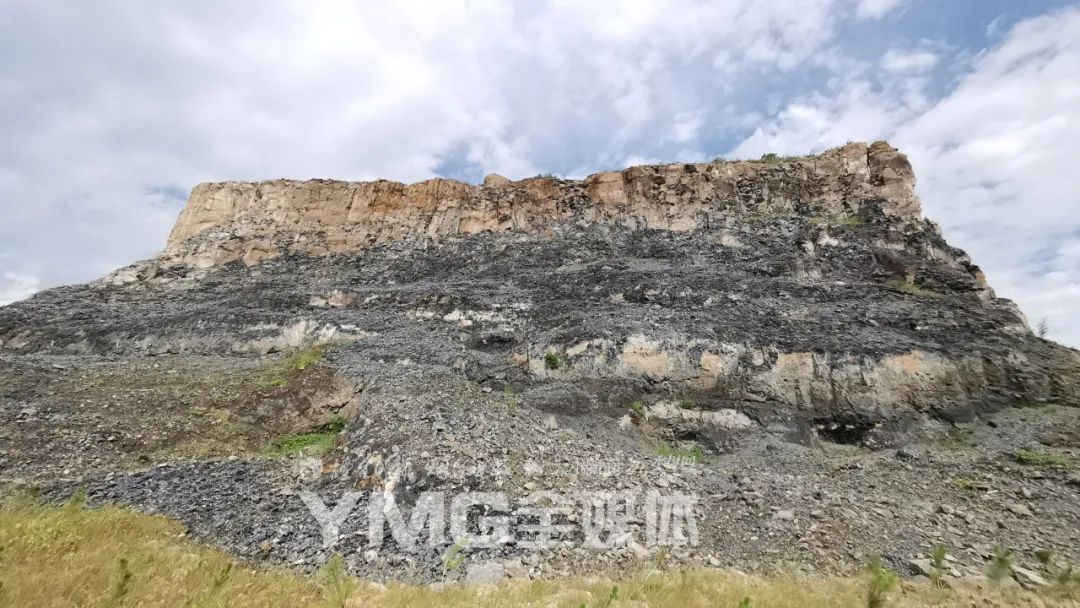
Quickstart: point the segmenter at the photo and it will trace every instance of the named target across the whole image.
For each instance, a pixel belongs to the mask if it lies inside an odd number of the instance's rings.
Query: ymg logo
[[[525,550],[572,546],[603,550],[640,544],[646,547],[698,546],[699,537],[694,510],[696,495],[651,491],[644,493],[622,492],[581,492],[571,495],[548,492],[535,493],[513,506],[503,492],[466,492],[449,496],[444,492],[426,492],[418,496],[410,512],[397,503],[392,492],[371,492],[366,494],[367,545],[372,548],[380,547],[388,536],[403,550],[411,551],[423,546],[442,547],[451,544],[473,548],[489,548],[511,544]],[[301,491],[299,496],[320,526],[324,549],[338,544],[344,523],[355,514],[366,493],[348,491],[331,507],[312,491]]]

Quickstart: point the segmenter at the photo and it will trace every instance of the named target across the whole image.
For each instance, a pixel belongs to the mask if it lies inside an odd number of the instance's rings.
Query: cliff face
[[[163,261],[204,269],[239,259],[248,264],[289,252],[317,255],[349,251],[397,240],[437,241],[486,232],[539,233],[565,226],[617,226],[630,229],[690,230],[729,227],[745,217],[796,214],[825,218],[860,215],[866,205],[877,206],[884,214],[908,220],[918,220],[921,208],[913,190],[914,177],[907,159],[882,141],[870,146],[856,142],[818,156],[761,162],[725,162],[634,167],[620,172],[597,173],[581,181],[539,177],[513,182],[493,174],[479,187],[441,178],[410,185],[393,182],[288,181],[206,183],[196,187],[169,238]]]
[[[1035,338],[1012,302],[997,299],[967,255],[947,244],[934,224],[922,218],[911,168],[904,156],[883,142],[847,145],[812,157],[637,167],[575,181],[540,177],[514,182],[492,175],[479,187],[441,179],[410,185],[388,182],[286,181],[204,184],[195,188],[161,255],[108,276],[90,300],[53,307],[48,294],[0,315],[0,348],[19,351],[150,353],[218,352],[258,353],[298,347],[308,341],[346,338],[389,357],[462,371],[470,377],[575,384],[575,394],[601,396],[592,381],[678,394],[687,391],[731,405],[884,412],[906,409],[972,413],[1016,400],[1077,402],[1080,361],[1075,352]],[[552,352],[562,365],[548,368],[538,353]],[[386,334],[409,336],[387,351]]]
[[[803,546],[818,568],[848,565],[853,554],[921,555],[948,534],[974,544],[1047,549],[1075,557],[1080,504],[1060,468],[1040,472],[1039,484],[1013,460],[1015,451],[1041,442],[1063,459],[1080,439],[1080,353],[1034,336],[1014,305],[994,296],[978,268],[921,215],[910,165],[888,144],[850,144],[814,157],[631,168],[580,180],[489,178],[479,187],[438,179],[414,185],[320,181],[206,184],[196,187],[163,252],[94,283],[49,290],[0,310],[0,478],[73,479],[96,502],[120,502],[182,518],[197,535],[249,558],[314,568],[324,556],[320,529],[295,489],[321,492],[329,505],[360,488],[412,506],[420,492],[508,492],[515,497],[549,489],[567,498],[590,492],[685,492],[699,496],[701,546],[677,548],[674,559],[752,567]],[[449,546],[368,550],[357,519],[344,529],[338,548],[352,571],[381,579],[444,580]],[[527,556],[540,576],[551,562],[574,573],[596,564],[640,568],[641,551],[619,546],[606,553],[555,552],[545,557],[510,546],[469,551],[469,563],[504,560],[519,573]],[[278,461],[265,458],[279,437],[338,429],[329,454]],[[957,488],[956,479],[992,479],[996,493]],[[920,507],[930,495],[946,496],[957,516]],[[1035,495],[1039,518],[1000,501]],[[656,458],[659,453],[685,455],[678,464]]]

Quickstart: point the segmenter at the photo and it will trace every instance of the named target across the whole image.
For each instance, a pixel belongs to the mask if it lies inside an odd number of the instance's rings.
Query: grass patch
[[[1071,459],[1065,455],[1056,453],[1025,449],[1019,449],[1013,453],[1013,458],[1019,463],[1025,465],[1052,468],[1071,468],[1073,464]]]
[[[657,452],[660,457],[685,460],[696,463],[700,463],[703,459],[704,455],[702,448],[696,445],[689,449],[678,449],[667,443],[662,443],[657,447]]]
[[[958,477],[951,480],[953,485],[962,490],[969,491],[974,491],[987,490],[988,488],[986,482],[980,481],[975,479]]]
[[[900,279],[891,279],[885,284],[892,289],[915,296],[933,298],[940,297],[941,294],[931,289],[922,287],[914,283]]]
[[[197,606],[313,606],[324,600],[323,591],[314,579],[302,578],[282,570],[255,569],[238,564],[226,555],[184,540],[185,529],[180,523],[161,517],[138,514],[116,507],[86,510],[74,501],[63,507],[45,507],[21,499],[8,502],[0,510],[0,606],[128,606],[150,607]]]
[[[532,581],[508,581],[495,586],[450,585],[440,588],[392,583],[382,586],[348,577],[339,557],[311,576],[283,569],[254,567],[240,563],[220,552],[184,539],[184,526],[163,517],[140,514],[114,507],[86,510],[75,501],[64,507],[47,507],[22,500],[0,507],[0,606],[135,606],[149,608],[185,606],[244,608],[284,606],[298,608],[341,606],[360,608],[449,607],[560,607],[599,606],[703,608],[738,606],[781,608],[864,608],[870,596],[886,595],[891,606],[968,608],[972,606],[1016,607],[1042,605],[1075,605],[1075,588],[1036,592],[988,589],[956,582],[951,590],[902,581],[897,587],[879,570],[844,578],[753,577],[725,571],[694,568],[628,573],[615,580],[601,577]]]
[[[974,447],[977,443],[976,436],[973,430],[965,428],[955,427],[948,430],[949,431],[936,442],[943,449],[951,451],[958,451]]]
[[[345,427],[345,420],[341,418],[336,418],[322,426],[317,432],[292,435],[276,438],[269,442],[262,450],[263,455],[273,458],[282,458],[299,454],[306,454],[314,456],[321,456],[331,451],[335,445],[337,437]]]
[[[783,156],[776,153],[770,153],[772,152],[763,154],[758,161],[768,164],[778,164],[782,162],[787,162],[800,159],[802,157],[796,156]]]
[[[246,432],[242,427],[233,421],[231,411],[221,408],[211,407],[207,408],[193,408],[189,411],[192,415],[205,419],[208,425],[204,435],[184,439],[174,444],[163,447],[154,452],[154,459],[202,459],[235,455],[248,452],[251,446]]]
[[[322,344],[317,344],[290,353],[276,363],[269,366],[259,380],[259,385],[263,387],[279,387],[287,385],[290,378],[319,363],[325,358],[326,346]]]

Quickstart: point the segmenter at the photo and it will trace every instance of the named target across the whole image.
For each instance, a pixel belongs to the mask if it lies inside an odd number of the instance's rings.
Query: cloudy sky
[[[1001,296],[1016,299],[1033,322],[1045,317],[1057,340],[1080,347],[1080,86],[1080,2],[1044,0],[596,0],[282,1],[0,0],[0,257],[0,304],[48,287],[93,279],[159,250],[192,185],[207,180],[324,177],[413,181],[439,175],[477,182],[488,171],[518,178],[542,172],[574,177],[636,163],[813,152],[854,140],[888,139],[911,156],[927,215],[941,223],[950,242],[969,251]]]

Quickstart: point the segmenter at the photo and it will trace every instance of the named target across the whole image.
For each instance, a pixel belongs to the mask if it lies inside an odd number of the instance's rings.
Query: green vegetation
[[[210,407],[206,408],[193,408],[189,410],[190,414],[204,419],[207,424],[205,431],[198,435],[184,439],[175,444],[163,447],[155,452],[157,459],[177,458],[202,459],[240,454],[249,450],[249,440],[244,428],[233,420],[232,412],[223,408]]]
[[[658,455],[665,458],[680,459],[687,460],[696,463],[700,463],[703,459],[704,454],[702,448],[696,445],[689,449],[678,449],[667,443],[661,443],[657,449]]]
[[[826,226],[842,228],[862,226],[864,223],[863,219],[857,216],[849,215],[844,215],[840,216],[813,216],[810,221],[815,224],[821,226]]]
[[[326,346],[322,344],[315,344],[303,349],[292,352],[275,364],[269,366],[258,383],[264,387],[279,387],[287,385],[290,378],[317,364],[324,359],[326,352]]]
[[[943,449],[951,451],[957,451],[973,447],[977,444],[975,433],[971,429],[959,427],[955,427],[948,430],[948,432],[937,441],[938,445]]]
[[[547,351],[544,356],[544,360],[545,368],[549,370],[555,370],[559,368],[562,362],[560,356],[554,351]]]
[[[783,156],[776,153],[769,152],[764,154],[760,157],[760,161],[769,164],[778,164],[778,163],[796,160],[800,158],[799,156]]]
[[[899,578],[895,573],[884,567],[880,555],[873,555],[866,568],[866,608],[883,608],[887,605],[888,595],[898,586]]]
[[[1013,552],[1010,550],[999,545],[994,547],[994,555],[988,568],[987,573],[987,577],[994,585],[998,585],[1012,574],[1013,564]]]
[[[1049,573],[1051,581],[1058,592],[1066,596],[1080,594],[1080,573],[1073,564],[1062,562],[1057,559],[1051,550],[1038,550],[1035,554],[1040,563],[1044,565]]]
[[[332,450],[335,444],[337,437],[345,427],[345,419],[337,417],[321,427],[317,432],[293,435],[276,438],[263,448],[262,452],[266,456],[273,458],[280,458],[298,454],[307,454],[315,456],[321,456]]]
[[[344,608],[349,605],[350,598],[360,586],[360,582],[346,573],[342,556],[335,553],[318,572],[316,577],[320,582],[324,597],[323,605],[335,608]]]
[[[510,386],[506,386],[504,389],[504,397],[506,401],[508,413],[512,415],[517,412],[520,404],[519,398],[514,393]]]
[[[629,405],[629,409],[632,414],[643,418],[645,415],[645,409],[641,401],[635,401]]]
[[[464,562],[466,558],[463,552],[467,545],[466,541],[458,541],[443,555],[442,560],[445,573],[451,573],[457,571]]]
[[[781,575],[764,578],[717,570],[697,568],[622,573],[618,580],[602,577],[528,581],[514,580],[495,585],[434,587],[368,583],[346,576],[341,558],[335,558],[313,576],[277,568],[252,566],[190,541],[180,523],[163,517],[141,514],[117,507],[86,510],[75,501],[60,507],[42,505],[20,496],[0,508],[0,606],[112,606],[160,608],[181,606],[235,608],[278,606],[305,608],[336,606],[383,608],[426,607],[470,608],[576,606],[640,606],[688,608],[723,606],[786,608],[860,608],[868,605],[869,596],[882,597],[892,589],[897,595],[896,605],[910,608],[992,606],[1003,608],[1067,604],[1080,599],[1075,586],[1039,592],[987,589],[957,581],[951,590],[907,582],[895,588],[895,580],[882,568],[857,577],[807,579]]]
[[[892,279],[886,282],[890,288],[918,297],[926,297],[931,298],[942,295],[937,292],[908,281],[900,279]]]
[[[933,547],[931,554],[931,565],[932,569],[930,577],[932,584],[940,587],[945,585],[943,578],[945,571],[945,561],[949,553],[948,547],[940,543]]]
[[[983,485],[983,483],[977,480],[968,478],[953,478],[952,481],[953,485],[960,489],[970,491],[978,491]]]
[[[1070,458],[1063,454],[1026,449],[1020,449],[1013,453],[1013,457],[1018,463],[1026,465],[1051,468],[1070,468],[1073,464]]]
[[[694,409],[695,405],[694,401],[687,399],[681,399],[678,404],[679,408],[684,409]]]

